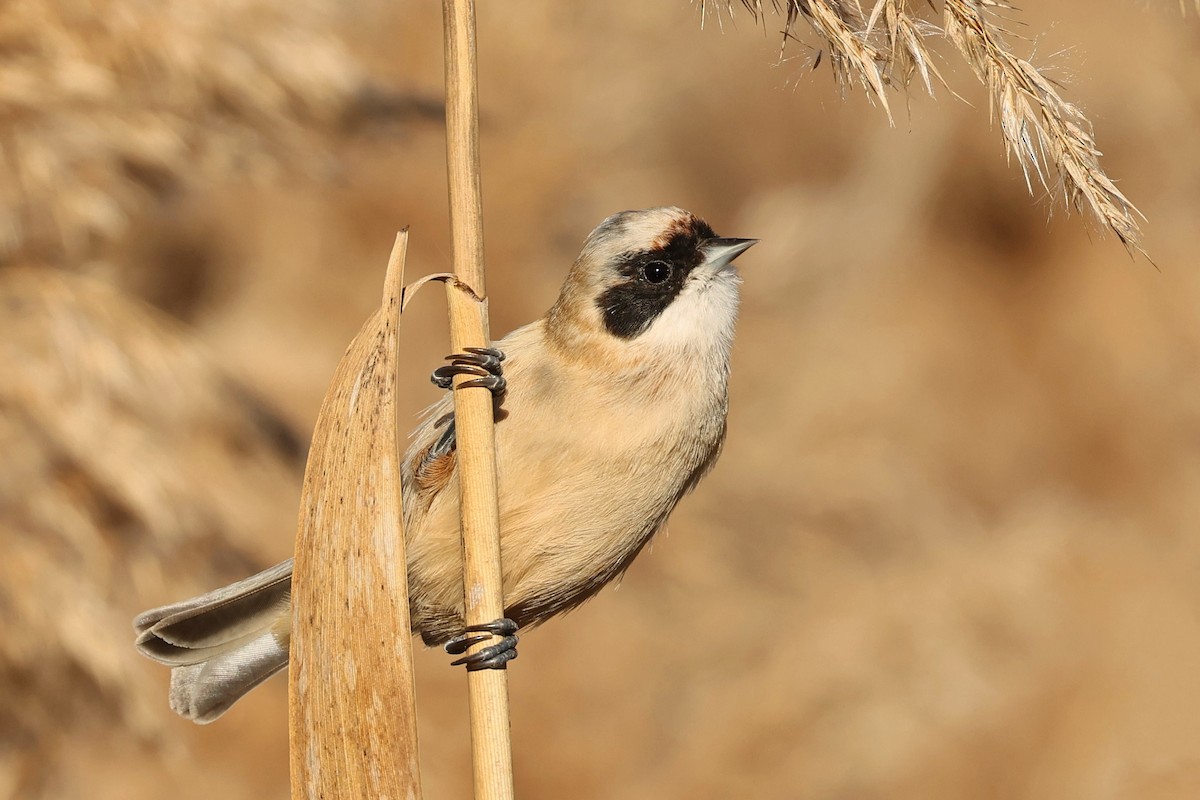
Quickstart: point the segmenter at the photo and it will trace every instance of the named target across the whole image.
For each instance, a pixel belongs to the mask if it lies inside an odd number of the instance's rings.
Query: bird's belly
[[[671,418],[648,413],[610,418],[610,409],[596,409],[590,414],[564,410],[560,417],[581,420],[565,429],[530,422],[539,418],[516,410],[497,427],[497,444],[503,584],[506,613],[524,627],[581,604],[622,573],[663,523],[677,501],[715,456],[724,433],[724,413],[680,415],[690,423],[681,430],[678,415]],[[439,494],[416,529],[409,531],[409,572],[414,627],[429,643],[442,641],[461,630],[463,593],[458,508],[458,488],[456,478]]]
[[[535,624],[556,613],[577,606],[622,572],[659,527],[670,506],[660,497],[633,498],[569,486],[549,497],[541,507],[523,505],[502,514],[502,557],[506,609],[522,625]]]
[[[544,456],[535,463],[513,463],[502,457],[501,539],[506,608],[521,625],[534,624],[585,601],[621,574],[664,522],[701,464],[708,461],[718,446],[723,425],[710,431],[691,428],[687,432],[659,430],[661,438],[646,435],[621,439],[612,435],[620,426],[598,426],[599,436],[583,436],[540,449]]]

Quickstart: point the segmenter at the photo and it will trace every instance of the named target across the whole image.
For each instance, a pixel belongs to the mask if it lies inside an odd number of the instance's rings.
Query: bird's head
[[[740,278],[731,262],[758,240],[719,238],[704,220],[680,208],[665,207],[617,213],[604,220],[587,238],[549,318],[552,329],[596,342],[606,339],[622,349],[637,351],[658,347],[669,351],[718,348],[726,355],[736,319]]]

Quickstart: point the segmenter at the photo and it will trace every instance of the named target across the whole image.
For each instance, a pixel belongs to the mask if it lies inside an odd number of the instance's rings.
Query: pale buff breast
[[[714,459],[724,433],[724,375],[703,375],[693,368],[640,374],[628,369],[597,369],[566,361],[547,351],[537,322],[510,335],[499,344],[507,353],[506,372],[511,390],[497,432],[502,551],[506,608],[523,625],[535,624],[551,614],[582,602],[623,570],[662,523],[682,493]],[[447,485],[409,532],[410,577],[415,620],[431,640],[431,630],[451,636],[461,624],[462,592],[456,478]]]

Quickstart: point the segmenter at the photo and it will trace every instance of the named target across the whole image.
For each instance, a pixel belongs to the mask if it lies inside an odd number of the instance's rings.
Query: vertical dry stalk
[[[452,350],[489,346],[487,307],[485,297],[482,231],[474,0],[443,0],[446,70],[447,157],[454,268],[458,278],[474,291],[476,298],[451,283],[447,284]],[[467,625],[487,623],[503,616],[493,405],[490,392],[483,387],[455,390],[455,416],[463,546],[464,608]],[[513,797],[513,787],[508,705],[507,673],[503,670],[482,670],[468,673],[475,789],[476,800],[502,800]]]
[[[400,472],[401,452],[396,400],[398,328],[408,232],[399,233],[388,268],[383,307],[367,321],[341,361],[318,417],[305,477],[297,536],[292,595],[292,626],[289,703],[292,798],[421,798]]]

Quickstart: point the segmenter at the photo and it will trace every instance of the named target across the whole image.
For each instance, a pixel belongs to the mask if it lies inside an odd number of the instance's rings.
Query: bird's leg
[[[502,366],[505,356],[503,352],[494,348],[467,347],[464,352],[445,357],[450,363],[433,371],[431,381],[441,389],[453,389],[453,378],[457,375],[471,375],[476,377],[461,383],[457,388],[480,387],[488,388],[497,400],[502,398],[506,390],[506,381],[502,373]]]
[[[444,645],[447,654],[463,656],[452,662],[452,666],[464,665],[469,672],[485,669],[505,669],[507,662],[517,658],[517,623],[506,617],[491,622],[464,627],[463,632]],[[503,352],[494,348],[467,347],[464,352],[445,357],[450,363],[435,370],[431,376],[432,382],[441,389],[454,389],[453,378],[457,375],[470,375],[474,377],[459,384],[457,388],[482,387],[489,389],[496,401],[501,401],[506,391],[506,381],[502,373]],[[500,641],[469,655],[463,655],[470,647],[493,637],[500,637]],[[453,441],[454,427],[452,419],[441,439]]]
[[[516,634],[518,627],[516,622],[508,618],[502,618],[491,622],[465,627],[463,633],[445,644],[444,648],[447,653],[453,655],[461,655],[469,648],[494,636],[501,637],[499,642],[484,648],[472,654],[464,655],[452,662],[452,666],[464,665],[469,672],[485,669],[505,669],[507,663],[518,656],[517,650],[518,638]],[[476,633],[484,633],[488,635],[471,635]]]

